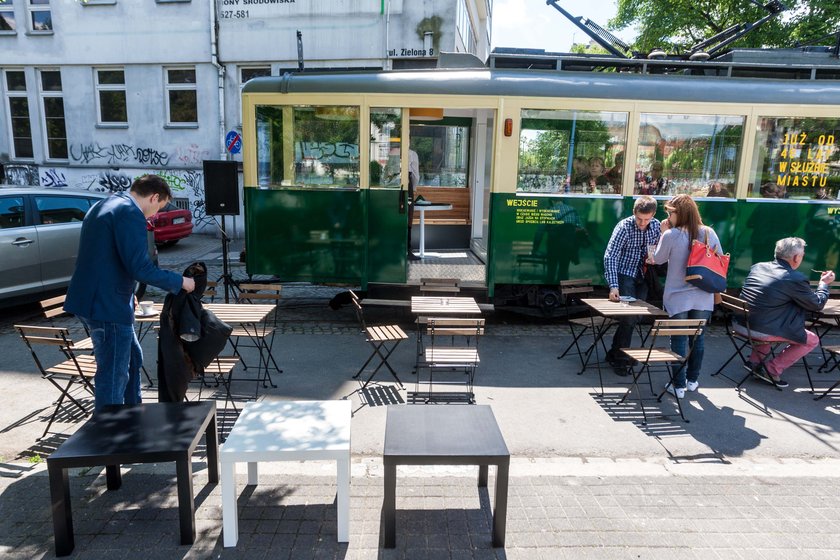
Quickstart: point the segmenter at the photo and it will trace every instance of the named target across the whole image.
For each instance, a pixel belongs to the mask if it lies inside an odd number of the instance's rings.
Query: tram
[[[695,196],[705,223],[714,227],[731,258],[729,286],[737,289],[753,262],[772,259],[776,239],[797,235],[809,242],[803,270],[839,269],[840,242],[840,62],[832,52],[803,53],[794,50],[774,53],[773,63],[764,63],[758,50],[717,62],[633,61],[567,57],[495,56],[480,68],[453,57],[460,67],[423,70],[309,72],[254,79],[244,86],[242,96],[246,241],[246,264],[250,274],[272,274],[284,280],[357,285],[406,284],[425,276],[455,276],[482,284],[494,303],[549,307],[556,305],[558,284],[568,278],[586,278],[603,285],[603,253],[615,223],[632,213],[633,198],[646,193],[663,202],[679,192]],[[441,209],[413,213],[413,238],[416,245],[421,212],[424,216],[425,251],[421,261],[408,260],[407,233],[409,216],[426,201]],[[407,196],[411,151],[418,156],[420,176],[413,201]],[[661,203],[657,218],[666,218]]]

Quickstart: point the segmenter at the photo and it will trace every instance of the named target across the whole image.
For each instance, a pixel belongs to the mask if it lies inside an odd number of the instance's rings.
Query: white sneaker
[[[699,386],[699,382],[695,381],[694,382],[690,381],[687,381],[687,383],[686,387],[687,391],[692,392],[697,391],[697,390]]]
[[[673,387],[669,382],[665,387],[666,391],[672,395],[679,399],[683,399],[685,397],[685,393],[686,389],[684,388],[677,388]]]

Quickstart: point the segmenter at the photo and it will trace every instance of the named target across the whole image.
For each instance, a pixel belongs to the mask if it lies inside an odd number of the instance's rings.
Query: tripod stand
[[[225,303],[229,303],[231,294],[236,299],[236,291],[238,284],[233,278],[230,272],[229,261],[229,251],[228,246],[231,240],[226,232],[225,216],[221,214],[221,225],[219,226],[222,237],[222,249],[223,271],[222,275],[217,279],[217,283],[220,281],[224,283]]]

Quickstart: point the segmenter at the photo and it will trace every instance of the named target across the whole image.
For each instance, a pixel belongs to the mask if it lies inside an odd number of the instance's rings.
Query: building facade
[[[192,211],[196,230],[215,230],[215,223],[204,211],[203,160],[241,159],[234,139],[241,130],[240,88],[249,78],[286,72],[356,68],[390,69],[434,66],[440,52],[469,52],[484,60],[489,56],[492,0],[32,0],[0,0],[0,164],[3,168],[2,183],[111,192],[124,191],[138,175],[153,172],[166,177],[180,203]],[[234,236],[242,232],[241,217],[234,222]]]

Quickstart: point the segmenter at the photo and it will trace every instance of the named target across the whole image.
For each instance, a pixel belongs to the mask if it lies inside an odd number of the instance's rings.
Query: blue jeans
[[[685,388],[687,380],[693,382],[698,380],[702,363],[704,351],[704,338],[705,328],[695,339],[691,349],[691,354],[687,363],[687,367],[681,367],[675,376],[675,387],[680,388]],[[670,316],[671,319],[705,319],[708,323],[712,312],[707,310],[691,310]],[[688,336],[671,336],[671,350],[679,355],[684,356],[687,350],[688,340]]]
[[[97,366],[94,380],[95,398],[95,411],[99,411],[105,406],[115,404],[137,404],[141,403],[140,380],[140,371],[143,361],[142,350],[136,335],[133,325],[104,322],[80,318],[89,330],[93,342],[95,359]]]
[[[618,356],[618,351],[622,348],[629,348],[631,344],[634,328],[640,318],[634,316],[619,318],[617,328],[613,338],[610,354],[616,357]],[[618,278],[619,288],[619,294],[622,296],[631,296],[644,301],[647,297],[648,291],[646,281],[640,276],[635,278],[627,275],[619,274]]]

